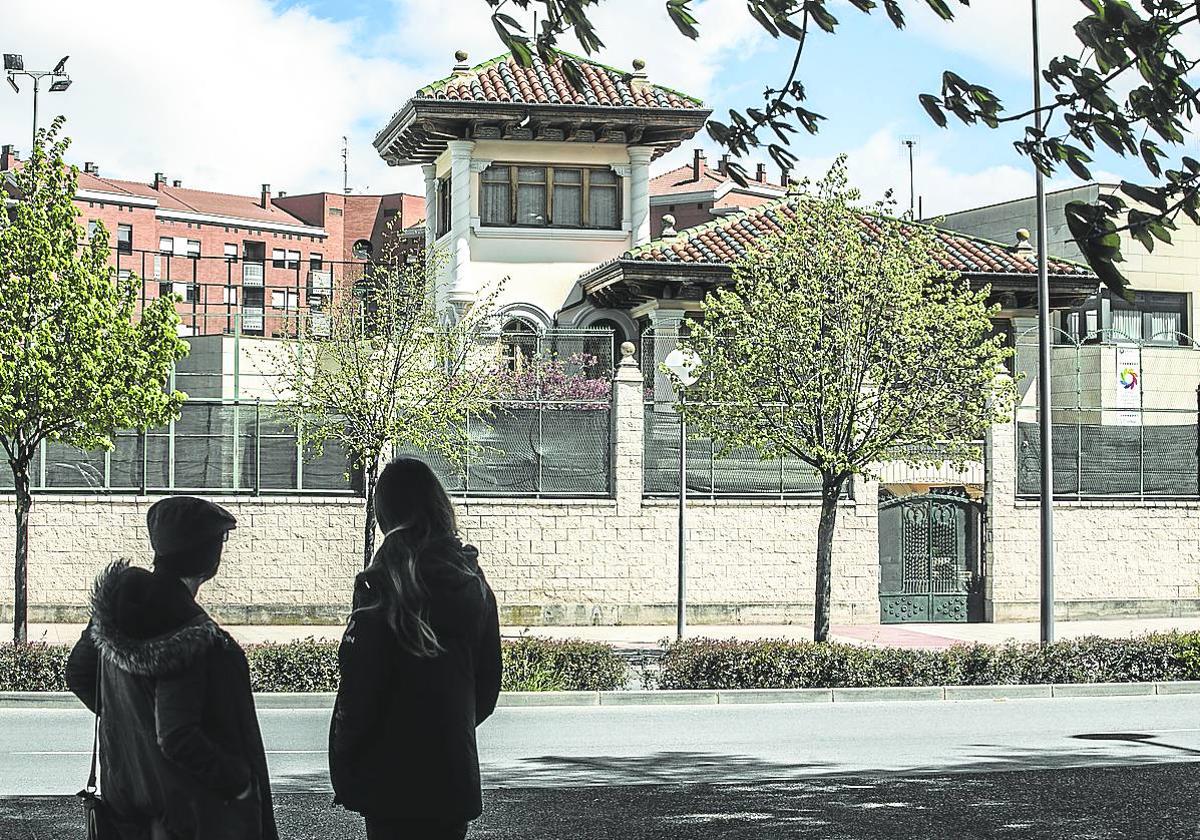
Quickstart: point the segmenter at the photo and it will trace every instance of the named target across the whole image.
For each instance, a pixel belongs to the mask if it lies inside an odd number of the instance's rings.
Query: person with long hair
[[[399,458],[386,465],[376,482],[375,505],[383,540],[370,565],[356,579],[352,612],[339,649],[340,683],[331,724],[329,758],[336,803],[364,815],[368,840],[462,839],[470,822],[483,812],[475,728],[493,713],[498,697],[502,670],[497,602],[478,563],[478,550],[459,541],[452,503],[433,471],[419,459]]]

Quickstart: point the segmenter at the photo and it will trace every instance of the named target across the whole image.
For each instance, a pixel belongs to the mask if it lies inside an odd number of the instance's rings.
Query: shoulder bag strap
[[[101,703],[101,689],[102,657],[97,657],[97,664],[96,693],[95,699],[96,709],[93,746],[89,776],[85,790],[90,794],[95,794],[97,786],[98,744],[99,734]]]

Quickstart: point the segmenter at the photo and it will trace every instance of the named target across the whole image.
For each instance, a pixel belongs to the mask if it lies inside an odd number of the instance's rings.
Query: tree
[[[824,641],[828,636],[833,539],[839,502],[852,476],[872,476],[883,461],[934,462],[914,444],[936,444],[952,463],[979,456],[971,444],[1011,409],[1015,391],[1010,380],[995,375],[1009,352],[991,332],[987,290],[975,290],[938,264],[939,240],[931,228],[890,218],[881,203],[869,212],[852,206],[859,194],[847,189],[844,156],[811,193],[807,184],[788,200],[795,213],[779,234],[757,244],[734,266],[732,287],[717,289],[704,300],[703,316],[682,342],[699,356],[698,378],[681,409],[690,427],[716,441],[722,455],[739,446],[754,447],[765,460],[791,455],[814,467],[821,479],[821,508],[816,547],[815,639]]]
[[[27,639],[27,571],[31,507],[30,466],[44,441],[58,441],[84,449],[111,448],[116,430],[162,425],[175,416],[186,395],[164,389],[173,364],[187,353],[187,346],[177,335],[178,318],[172,296],[149,302],[135,320],[139,278],[121,279],[110,266],[108,234],[100,224],[87,239],[74,205],[77,171],[62,160],[70,141],[59,136],[62,118],[40,132],[30,159],[12,174],[11,194],[16,200],[9,213],[0,213],[0,441],[13,475],[16,499],[14,638],[20,644]]]
[[[1066,209],[1069,229],[1093,269],[1112,290],[1128,296],[1127,282],[1116,266],[1121,260],[1119,231],[1126,230],[1150,251],[1158,240],[1169,244],[1180,212],[1200,225],[1200,161],[1182,155],[1177,167],[1168,166],[1162,144],[1179,147],[1189,138],[1188,124],[1198,108],[1197,91],[1188,78],[1200,60],[1189,57],[1181,46],[1200,32],[1200,7],[1192,0],[1140,0],[1136,6],[1127,0],[1079,0],[1086,12],[1074,28],[1082,51],[1052,59],[1042,74],[1056,95],[1037,113],[1031,108],[1008,114],[993,90],[944,71],[940,94],[920,94],[920,102],[937,125],[946,127],[948,113],[965,123],[992,127],[1035,119],[1015,147],[1048,176],[1064,164],[1081,179],[1090,180],[1090,153],[1101,143],[1120,156],[1140,158],[1148,174],[1162,184],[1121,183],[1121,192],[1140,207],[1131,207],[1118,196],[1103,196],[1093,203],[1074,201]],[[806,108],[807,91],[799,75],[801,59],[813,27],[832,35],[839,25],[835,0],[747,0],[747,11],[770,36],[794,43],[793,59],[783,83],[763,89],[761,106],[730,110],[728,121],[710,120],[707,129],[714,140],[738,157],[763,146],[780,167],[789,168],[797,158],[788,148],[798,127],[814,135],[825,117]],[[561,58],[572,84],[581,84],[581,75],[572,58],[556,49],[559,37],[571,33],[589,56],[605,46],[588,15],[605,0],[485,0],[498,36],[518,61],[528,67],[535,52],[547,63]],[[881,7],[897,30],[906,25],[906,11],[924,6],[944,21],[953,21],[957,7],[970,5],[967,0],[845,0],[851,8],[869,15]],[[700,37],[700,23],[691,11],[692,0],[665,0],[664,10],[681,33],[692,40]],[[502,10],[510,4],[523,12],[541,10],[541,26],[530,38],[521,22]],[[730,173],[741,184],[748,180],[743,165],[731,161]]]
[[[277,355],[279,410],[301,430],[305,444],[317,450],[330,441],[340,444],[365,479],[364,568],[373,558],[376,524],[374,491],[383,456],[390,446],[413,447],[459,462],[474,449],[467,432],[468,416],[487,416],[497,391],[499,351],[483,341],[496,292],[484,295],[461,318],[438,318],[434,285],[442,260],[432,252],[409,259],[397,252],[381,256],[354,290],[336,289],[327,311],[308,318],[327,318],[327,336],[292,342]]]

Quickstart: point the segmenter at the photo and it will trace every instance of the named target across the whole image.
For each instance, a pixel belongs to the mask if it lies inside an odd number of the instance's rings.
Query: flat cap
[[[190,549],[197,544],[236,528],[236,518],[225,508],[204,499],[188,496],[173,496],[161,500],[152,505],[147,512],[147,524],[151,545],[156,556],[170,556]]]

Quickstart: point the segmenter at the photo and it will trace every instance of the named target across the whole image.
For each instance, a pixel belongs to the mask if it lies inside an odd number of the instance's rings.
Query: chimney
[[[269,183],[263,183],[261,189],[261,196],[260,205],[265,209],[270,209],[271,205],[271,188]]]
[[[718,171],[723,175],[728,175],[729,154],[724,154],[719,158]]]
[[[791,185],[790,169],[786,168],[781,168],[780,183],[785,188]]]
[[[164,173],[160,172],[156,172],[154,176],[153,188],[157,190],[166,185],[166,178]]]
[[[0,170],[8,170],[12,168],[14,163],[19,159],[18,152],[12,144],[7,144],[0,147]]]
[[[98,169],[97,165],[93,162],[88,161],[84,163],[84,173],[95,176],[98,175]]]
[[[175,188],[181,188],[182,186],[182,181],[177,179],[172,181],[172,186]]]
[[[280,190],[277,197],[279,198],[283,198],[287,195],[286,191],[282,190]]]
[[[763,163],[759,163],[756,168],[756,173],[755,180],[759,183],[766,183],[766,165]]]
[[[703,149],[698,148],[694,150],[693,167],[693,180],[698,181],[703,173],[706,165],[706,157]]]

